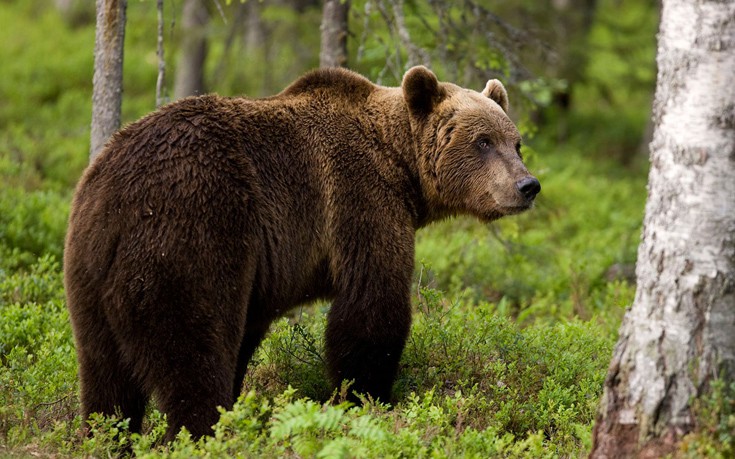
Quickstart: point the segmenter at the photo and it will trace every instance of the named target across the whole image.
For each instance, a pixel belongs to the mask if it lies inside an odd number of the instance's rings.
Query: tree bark
[[[167,96],[165,94],[165,74],[166,69],[164,53],[164,23],[163,0],[157,0],[157,48],[158,72],[156,86],[156,107],[159,107],[166,103]]]
[[[348,19],[350,4],[349,0],[325,0],[323,10],[323,14],[321,28],[321,39],[320,62],[320,67],[344,67],[347,63],[347,49]]]
[[[120,119],[122,95],[122,80],[124,40],[127,0],[96,0],[96,9],[95,60],[94,67],[90,156],[90,160],[94,158],[108,139],[120,126]]]
[[[601,406],[594,431],[592,458],[657,457],[673,452],[682,436],[692,430],[698,422],[691,408],[692,399],[708,395],[713,377],[733,382],[735,374],[735,83],[735,1],[696,0],[663,0],[657,61],[659,69],[654,108],[655,131],[651,149],[651,165],[642,241],[638,252],[637,275],[638,288],[633,306],[625,316],[606,380]]]
[[[207,27],[209,20],[209,13],[203,0],[186,0],[183,7],[182,18],[182,36],[180,56],[176,71],[174,87],[174,97],[178,99],[192,95],[202,94],[206,92],[204,78],[204,67],[208,51],[207,36]]]

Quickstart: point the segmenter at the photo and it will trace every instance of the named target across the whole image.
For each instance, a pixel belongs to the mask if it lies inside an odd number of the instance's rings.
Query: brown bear
[[[258,100],[210,95],[189,98],[167,105],[116,133],[82,176],[74,198],[65,250],[65,286],[78,355],[83,417],[96,412],[130,417],[130,430],[139,430],[147,401],[152,395],[169,420],[168,440],[184,425],[196,437],[210,432],[218,417],[217,405],[229,409],[239,393],[248,362],[274,320],[296,306],[319,298],[332,300],[326,331],[326,358],[333,381],[354,380],[353,390],[388,402],[411,321],[410,290],[414,265],[414,236],[417,229],[433,221],[463,212],[489,221],[530,208],[541,185],[525,168],[519,153],[521,136],[507,115],[508,95],[499,81],[491,79],[481,93],[441,82],[426,67],[414,67],[405,74],[401,88],[381,87],[345,69],[321,69],[307,74],[276,96]]]

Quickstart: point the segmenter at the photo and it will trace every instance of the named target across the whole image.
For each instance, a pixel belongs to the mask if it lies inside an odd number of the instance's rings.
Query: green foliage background
[[[527,137],[523,155],[544,186],[534,211],[487,226],[470,219],[445,220],[418,234],[414,324],[394,390],[397,401],[392,408],[368,401],[360,408],[342,402],[349,387],[332,392],[323,370],[323,337],[326,303],[304,308],[276,323],[251,364],[242,396],[232,411],[223,414],[213,436],[195,442],[184,432],[171,445],[161,445],[166,419],[151,405],[142,436],[127,434],[125,420],[93,418],[94,437],[81,438],[74,346],[65,305],[62,277],[63,241],[72,191],[88,159],[94,32],[89,7],[77,1],[78,15],[66,18],[44,0],[2,0],[0,10],[0,264],[0,456],[112,456],[133,454],[149,457],[580,457],[590,449],[592,423],[620,318],[635,293],[628,274],[635,261],[645,196],[645,135],[654,79],[656,4],[629,0],[601,0],[589,32],[569,45],[583,50],[585,58],[571,90],[573,103],[567,111],[552,105],[554,89],[570,83],[542,62],[529,62],[531,78],[513,78],[503,55],[474,36],[474,42],[433,34],[440,25],[426,2],[406,1],[406,21],[417,44],[431,51],[443,45],[458,56],[452,62],[432,53],[433,67],[442,79],[457,77],[460,83],[482,87],[462,66],[474,65],[509,81],[517,109],[514,113]],[[210,88],[223,94],[258,96],[275,92],[318,61],[319,6],[308,5],[298,14],[284,2],[263,2],[261,16],[270,33],[269,49],[253,50],[222,46],[228,30],[223,18],[230,17],[238,2],[224,3],[222,16],[214,13],[207,75],[217,75]],[[155,1],[130,1],[126,44],[123,116],[127,123],[154,109],[156,69],[155,44]],[[385,84],[396,84],[407,56],[369,1],[353,1],[350,66]],[[494,2],[497,15],[517,21],[514,26],[542,37],[549,26],[537,2]],[[727,440],[696,436],[688,445],[693,454],[721,450]],[[175,66],[177,29],[168,11],[168,66]],[[725,406],[712,421],[714,432],[727,432],[733,411]],[[458,5],[447,14],[459,21],[464,13]]]

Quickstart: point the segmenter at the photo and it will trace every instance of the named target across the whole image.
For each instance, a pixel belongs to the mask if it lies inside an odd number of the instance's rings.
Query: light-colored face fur
[[[404,95],[412,118],[412,128],[419,139],[418,144],[421,177],[427,197],[435,205],[449,213],[468,213],[488,221],[523,211],[531,207],[540,187],[538,181],[528,172],[520,156],[521,135],[506,113],[508,106],[507,93],[499,81],[490,79],[482,93],[465,89],[449,83],[439,83],[430,71],[422,67],[415,67],[407,72],[403,84]]]

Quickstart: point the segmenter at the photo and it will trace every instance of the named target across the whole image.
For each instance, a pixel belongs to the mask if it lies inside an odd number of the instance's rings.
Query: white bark
[[[127,4],[126,0],[96,0],[96,25],[92,112],[90,156],[90,160],[94,158],[108,139],[120,127],[120,120],[122,93],[122,80],[124,37]]]
[[[651,150],[651,167],[642,241],[639,247],[637,269],[638,288],[633,306],[624,319],[610,368],[596,428],[592,457],[624,457],[641,451],[656,455],[672,450],[678,439],[695,426],[690,404],[691,400],[706,393],[713,378],[720,376],[732,381],[735,374],[735,1],[664,0],[659,38],[658,59],[659,72],[654,106],[655,130]]]

